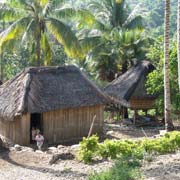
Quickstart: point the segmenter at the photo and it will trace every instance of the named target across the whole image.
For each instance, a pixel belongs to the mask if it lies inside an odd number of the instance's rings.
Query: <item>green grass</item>
[[[89,180],[139,180],[143,177],[142,176],[139,170],[139,165],[140,165],[137,160],[133,159],[129,159],[126,157],[121,158],[117,160],[114,166],[108,170],[100,173],[95,173],[89,176]]]

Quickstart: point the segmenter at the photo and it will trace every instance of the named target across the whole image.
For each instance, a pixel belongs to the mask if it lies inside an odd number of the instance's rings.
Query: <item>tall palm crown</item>
[[[119,70],[123,73],[128,69],[128,65],[132,65],[132,59],[137,58],[143,54],[144,49],[141,49],[143,45],[145,48],[145,37],[143,31],[143,21],[142,16],[138,15],[139,8],[137,5],[133,10],[129,9],[127,3],[123,0],[104,0],[100,1],[98,0],[94,0],[89,2],[88,6],[88,10],[92,13],[92,17],[94,17],[94,21],[93,25],[88,26],[88,22],[84,27],[87,28],[85,32],[89,30],[89,35],[88,41],[91,42],[95,39],[95,35],[99,36],[99,42],[92,43],[92,48],[90,52],[87,60],[95,70],[99,72],[99,77],[104,80],[112,81],[116,73],[120,73]],[[85,23],[83,20],[81,24]],[[91,33],[93,37],[90,37]]]
[[[5,4],[0,7],[0,18],[7,22],[10,22],[11,24],[7,29],[0,34],[0,48],[4,45],[10,46],[15,40],[21,40],[21,42],[27,42],[27,40],[34,41],[36,46],[36,50],[38,65],[39,67],[41,64],[41,53],[43,50],[45,57],[45,64],[48,64],[51,59],[52,54],[51,47],[49,41],[50,37],[52,40],[52,36],[60,43],[64,46],[66,53],[71,57],[75,57],[80,55],[80,47],[77,39],[69,26],[65,23],[64,16],[57,16],[60,14],[65,14],[66,9],[58,8],[63,4],[63,0],[58,1],[59,6],[52,1],[48,0],[7,0]],[[50,32],[51,36],[48,35]],[[63,13],[60,12],[63,11]]]
[[[125,0],[104,0],[100,1],[96,0],[94,0],[89,3],[89,7],[94,13],[98,20],[99,19],[105,26],[105,24],[112,28],[127,29],[141,28],[142,26],[142,17],[136,13],[139,11],[138,6],[133,9],[131,12]]]

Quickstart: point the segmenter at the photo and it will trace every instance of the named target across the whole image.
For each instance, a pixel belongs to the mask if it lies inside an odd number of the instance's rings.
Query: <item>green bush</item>
[[[141,159],[143,156],[143,149],[141,147],[140,148],[136,142],[125,140],[126,141],[109,140],[105,140],[104,143],[100,144],[99,149],[99,155],[104,158],[108,158],[114,159],[118,157],[124,155],[122,156],[126,156],[135,157]]]
[[[160,138],[154,139],[146,139],[142,141],[142,146],[146,152],[153,153],[151,152],[156,152],[160,154],[162,154],[174,152],[180,147],[180,132],[176,131],[172,132],[170,132],[165,134],[165,136]]]
[[[139,169],[138,170],[139,164],[136,159],[130,159],[124,156],[119,159],[118,159],[113,167],[107,171],[99,173],[95,173],[91,175],[90,174],[89,180],[134,180],[138,179],[139,180],[141,179],[141,175]]]
[[[80,143],[80,147],[78,153],[78,159],[84,162],[84,163],[88,163],[92,161],[93,156],[97,155],[98,150],[99,148],[99,144],[98,142],[99,138],[95,135],[92,136],[88,138],[83,138],[83,139]]]
[[[118,158],[117,157],[118,152],[119,148],[118,150],[118,145],[116,141],[114,140],[105,140],[104,143],[100,144],[98,153],[101,157],[105,158],[109,158],[108,157],[112,159]]]
[[[153,139],[145,139],[136,141],[128,140],[106,140],[102,143],[98,142],[99,138],[98,137],[94,135],[88,138],[84,138],[82,142],[80,144],[79,155],[79,159],[85,161],[83,162],[87,163],[91,162],[94,157],[98,156],[101,158],[109,158],[114,159],[118,158],[122,156],[130,157],[134,158],[141,159],[143,158],[144,154],[148,153],[152,154],[164,154],[174,152],[179,148],[180,148],[180,132],[176,131],[172,132],[170,132],[165,134],[165,136],[159,138]]]

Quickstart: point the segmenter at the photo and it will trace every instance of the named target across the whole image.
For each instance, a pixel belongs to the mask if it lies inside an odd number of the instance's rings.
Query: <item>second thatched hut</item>
[[[145,111],[154,107],[155,101],[157,96],[152,95],[147,93],[146,86],[147,75],[155,69],[155,67],[148,61],[145,60],[140,62],[131,68],[125,73],[113,81],[106,87],[105,86],[105,91],[112,99],[114,103],[119,104],[123,107],[126,107],[135,110],[145,110]]]

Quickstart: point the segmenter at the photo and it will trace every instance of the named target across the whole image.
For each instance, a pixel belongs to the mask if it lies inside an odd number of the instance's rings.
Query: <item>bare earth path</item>
[[[145,180],[180,180],[180,152],[178,152],[175,154],[162,155],[154,159],[153,162],[149,163],[146,163],[142,168],[143,174],[144,172]]]
[[[0,180],[37,180],[35,179],[44,180],[82,180],[86,179],[87,175],[92,172],[96,171],[100,171],[104,170],[112,165],[112,162],[105,161],[90,165],[86,165],[77,161],[78,160],[61,160],[57,162],[57,163],[53,165],[49,165],[48,162],[50,158],[50,155],[45,153],[29,152],[17,152],[15,151],[9,152],[5,151],[7,152],[1,152],[0,155]]]

